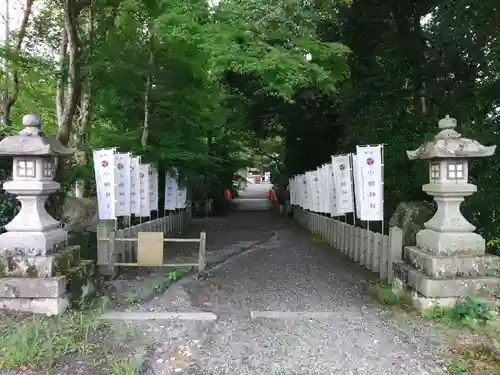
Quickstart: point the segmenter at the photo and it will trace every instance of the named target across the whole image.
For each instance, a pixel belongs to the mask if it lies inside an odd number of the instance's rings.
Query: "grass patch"
[[[108,304],[104,301],[99,307],[70,311],[59,316],[50,317],[37,315],[27,316],[20,319],[14,315],[9,317],[3,316],[0,322],[0,369],[10,370],[24,368],[47,371],[53,369],[59,361],[67,357],[74,357],[78,360],[91,361],[93,365],[98,365],[106,368],[110,356],[120,346],[134,337],[134,331],[124,325],[114,325],[99,319],[103,308]],[[120,353],[126,353],[123,349]]]
[[[155,292],[163,292],[174,282],[180,279],[187,274],[193,269],[191,268],[182,268],[180,269],[175,269],[167,273],[162,281],[153,285],[153,288]]]
[[[465,299],[454,307],[450,308],[435,307],[419,314],[413,309],[410,296],[406,294],[399,296],[394,293],[390,285],[379,283],[371,286],[371,293],[377,301],[385,306],[390,307],[393,312],[400,312],[397,317],[404,316],[414,319],[424,319],[428,321],[437,323],[439,327],[445,328],[448,338],[453,337],[450,341],[450,347],[453,359],[447,369],[450,374],[457,375],[485,375],[500,374],[500,328],[493,324],[497,319],[497,311],[493,310],[484,302],[471,298]]]
[[[323,245],[327,244],[325,240],[320,236],[322,235],[316,234],[312,234],[311,236],[311,240],[314,244]]]

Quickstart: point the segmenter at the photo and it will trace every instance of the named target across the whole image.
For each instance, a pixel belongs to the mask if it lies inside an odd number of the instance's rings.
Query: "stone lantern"
[[[456,120],[447,116],[439,122],[440,132],[436,135],[433,141],[427,142],[414,151],[406,151],[410,160],[427,160],[429,167],[429,183],[422,187],[423,191],[434,197],[437,207],[435,214],[416,235],[416,246],[407,246],[404,251],[404,262],[394,263],[394,273],[396,290],[405,285],[413,290],[416,307],[423,309],[435,303],[442,305],[453,305],[458,298],[473,294],[490,295],[500,284],[500,279],[494,276],[493,270],[500,265],[499,258],[485,254],[485,241],[479,234],[474,233],[475,227],[465,219],[460,210],[460,205],[466,197],[477,191],[477,187],[468,182],[468,160],[472,158],[492,156],[495,152],[496,146],[485,147],[476,141],[465,138],[453,129],[457,126]]]
[[[17,135],[4,138],[0,143],[0,155],[13,157],[13,176],[11,180],[4,183],[3,187],[9,194],[14,194],[22,205],[18,215],[4,228],[8,231],[0,235],[0,308],[53,315],[64,312],[73,299],[79,300],[93,291],[92,277],[93,271],[93,261],[80,260],[80,246],[67,246],[67,231],[45,210],[45,203],[49,195],[58,191],[61,185],[54,181],[58,158],[72,155],[74,150],[63,146],[56,139],[45,136],[41,130],[41,122],[38,116],[28,115],[23,118],[23,130]]]
[[[58,157],[63,156],[68,156],[74,153],[74,149],[66,148],[54,139],[46,137],[41,130],[41,122],[38,116],[28,115],[23,118],[23,130],[17,135],[4,138],[0,143],[0,155],[13,157],[13,179],[4,183],[3,187],[5,191],[16,196],[22,206],[18,214],[5,228],[8,231],[0,236],[0,253],[6,254],[30,256],[46,255],[51,252],[66,245],[67,233],[54,218],[49,215],[45,208],[45,203],[50,194],[57,192],[61,185],[54,180]]]

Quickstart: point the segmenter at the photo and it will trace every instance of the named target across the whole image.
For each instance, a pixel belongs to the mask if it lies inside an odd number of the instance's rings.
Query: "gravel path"
[[[347,375],[430,375],[447,374],[443,365],[434,360],[442,349],[437,334],[428,327],[415,324],[405,328],[389,320],[380,307],[376,306],[366,293],[367,281],[373,276],[339,253],[320,245],[312,244],[308,233],[299,228],[291,219],[277,219],[270,212],[235,213],[225,219],[224,225],[236,227],[245,226],[249,232],[258,227],[272,228],[275,234],[271,239],[213,269],[205,280],[186,279],[174,286],[161,297],[142,307],[141,311],[208,311],[217,314],[217,321],[161,321],[147,324],[158,344],[155,352],[150,361],[149,375],[185,374],[190,375],[328,375],[332,374]],[[269,312],[303,312],[302,317],[292,314],[270,318],[257,316]],[[211,236],[224,236],[216,231]]]

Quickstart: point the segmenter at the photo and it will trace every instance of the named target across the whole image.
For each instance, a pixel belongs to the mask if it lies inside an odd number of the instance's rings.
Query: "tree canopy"
[[[385,204],[388,217],[399,201],[427,199],[420,187],[428,178],[425,164],[407,161],[405,152],[437,132],[437,121],[447,114],[458,119],[460,133],[485,143],[499,143],[499,94],[500,12],[494,0],[369,0],[304,1],[222,0],[216,3],[196,0],[25,0],[21,21],[12,28],[9,45],[1,50],[8,62],[8,75],[3,74],[2,93],[3,134],[17,131],[24,113],[40,113],[47,132],[81,150],[67,179],[68,187],[80,180],[85,195],[91,193],[92,170],[89,161],[89,149],[111,146],[141,154],[147,160],[165,168],[177,166],[189,182],[203,179],[214,196],[230,185],[234,173],[243,166],[263,162],[285,181],[290,176],[318,166],[334,154],[352,151],[356,144],[385,143]],[[469,199],[464,209],[488,239],[497,236],[499,224],[500,194],[495,186],[498,157],[473,162],[469,171],[480,191]]]

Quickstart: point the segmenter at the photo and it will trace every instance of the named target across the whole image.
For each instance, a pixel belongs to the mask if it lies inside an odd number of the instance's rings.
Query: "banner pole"
[[[384,145],[382,144],[380,145],[381,149],[381,166],[382,182],[381,186],[382,200],[381,198],[382,204],[382,208],[381,206],[382,212],[382,219],[381,232],[382,236],[384,235],[385,217],[384,212],[385,214],[384,205],[384,166],[385,162],[384,153]]]

